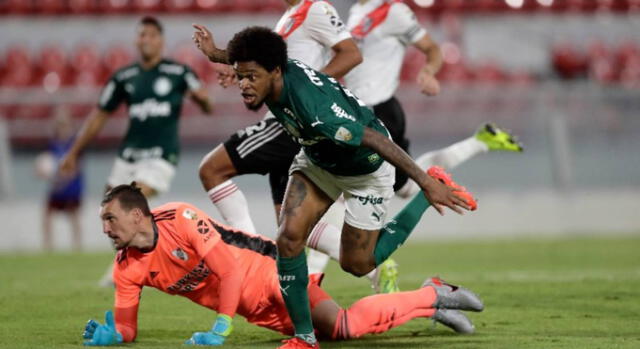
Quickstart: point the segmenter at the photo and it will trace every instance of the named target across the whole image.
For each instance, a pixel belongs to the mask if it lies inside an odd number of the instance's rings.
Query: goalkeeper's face
[[[119,200],[115,199],[103,205],[100,209],[100,216],[102,221],[103,231],[112,241],[116,249],[120,250],[129,246],[138,232],[140,231],[140,223],[143,216],[140,209],[134,208],[128,211],[121,207]]]

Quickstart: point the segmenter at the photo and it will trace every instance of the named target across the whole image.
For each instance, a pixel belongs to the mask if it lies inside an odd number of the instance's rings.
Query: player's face
[[[138,224],[137,216],[134,208],[128,212],[121,207],[119,200],[115,199],[103,205],[100,209],[100,216],[102,220],[103,232],[112,240],[115,247],[118,250],[122,249],[128,246],[137,232]]]
[[[251,110],[257,110],[261,108],[267,98],[273,94],[274,82],[280,75],[280,70],[278,67],[271,72],[268,71],[253,61],[248,62],[236,62],[234,68],[245,106]]]
[[[164,43],[163,36],[156,26],[148,24],[142,24],[138,26],[138,34],[136,42],[136,45],[140,53],[144,60],[151,60],[159,56],[161,56]]]

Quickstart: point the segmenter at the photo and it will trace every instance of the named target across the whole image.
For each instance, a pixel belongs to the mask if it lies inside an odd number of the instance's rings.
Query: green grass
[[[478,292],[485,302],[486,311],[469,315],[476,325],[477,333],[470,336],[459,336],[425,319],[418,319],[382,335],[371,336],[348,342],[322,343],[323,348],[611,348],[640,348],[640,237],[603,239],[591,238],[564,240],[433,243],[410,244],[401,248],[395,256],[401,268],[400,287],[406,290],[417,287],[428,276],[437,274],[452,282],[462,284]],[[109,253],[96,254],[0,255],[0,348],[81,348],[81,335],[85,322],[90,318],[103,319],[104,310],[112,307],[113,291],[94,286],[113,256]],[[179,297],[172,297],[151,289],[143,291],[139,320],[139,331],[137,343],[125,347],[176,348],[194,331],[209,329],[215,314]],[[343,307],[370,293],[367,281],[356,279],[340,271],[336,265],[332,264],[323,285]],[[234,332],[225,346],[231,348],[275,348],[283,337],[237,319]]]

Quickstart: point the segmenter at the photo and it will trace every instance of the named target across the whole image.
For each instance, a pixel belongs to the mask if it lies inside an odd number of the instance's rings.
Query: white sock
[[[432,166],[440,166],[448,170],[452,169],[475,156],[482,153],[488,152],[489,148],[486,144],[479,140],[474,135],[466,139],[439,150],[428,152],[418,157],[415,161],[421,169],[426,170]],[[403,198],[408,198],[413,196],[420,191],[420,187],[414,181],[410,180],[395,194]]]
[[[230,180],[229,180],[209,190],[208,195],[212,202],[217,208],[228,225],[252,234],[256,234],[256,230],[250,216],[247,201],[241,190]]]

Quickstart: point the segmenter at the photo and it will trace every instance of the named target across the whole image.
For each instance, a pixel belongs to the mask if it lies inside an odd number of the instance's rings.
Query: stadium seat
[[[114,13],[126,13],[132,11],[130,0],[98,0],[99,7],[99,11],[107,14]]]
[[[554,45],[551,52],[552,58],[552,64],[554,69],[562,78],[569,79],[575,78],[584,74],[588,66],[587,59],[575,46],[567,42],[559,43]]]
[[[179,45],[173,52],[172,56],[175,60],[188,66],[193,69],[200,79],[206,82],[213,81],[215,78],[212,64],[200,53],[194,48],[192,44],[186,42]]]
[[[157,0],[131,0],[131,5],[132,9],[141,13],[156,12],[160,11],[160,10],[164,9],[163,2],[165,1]]]
[[[38,79],[41,79],[49,73],[56,73],[63,85],[68,85],[71,81],[70,71],[67,62],[66,52],[57,45],[53,44],[42,47],[39,53],[38,68]]]
[[[27,86],[31,84],[35,78],[33,62],[30,57],[29,52],[23,45],[15,45],[8,48],[5,55],[4,63],[5,73],[3,77],[2,85],[11,86]]]
[[[121,68],[127,65],[132,63],[133,57],[130,49],[122,45],[114,45],[107,50],[103,61],[105,69],[105,74],[109,75]],[[109,77],[106,75],[105,79]]]
[[[479,65],[474,69],[475,73],[475,80],[479,82],[490,84],[497,84],[505,82],[507,79],[507,74],[501,69],[497,63],[492,61],[488,61],[483,63]]]
[[[229,11],[233,9],[234,1],[232,0],[195,0],[195,7],[197,12],[205,12],[212,13]]]
[[[95,0],[67,0],[70,13],[77,14],[86,14],[96,12],[98,7]]]
[[[195,6],[195,0],[166,0],[165,3],[166,10],[171,13],[182,13],[186,12],[193,11]]]
[[[12,14],[27,14],[31,13],[34,9],[33,2],[32,0],[4,0],[8,12]]]
[[[69,11],[64,0],[33,0],[34,7],[34,11],[43,14],[47,15],[58,14]]]
[[[95,46],[88,44],[80,44],[72,52],[69,62],[74,72],[73,80],[75,85],[83,86],[87,85],[92,86],[102,85],[104,83],[103,68],[101,60],[98,51]]]

